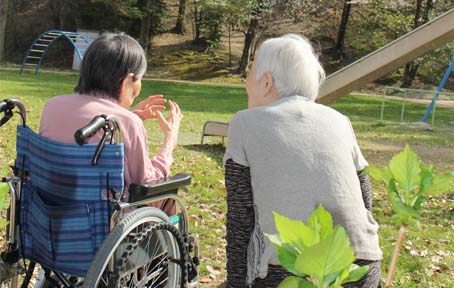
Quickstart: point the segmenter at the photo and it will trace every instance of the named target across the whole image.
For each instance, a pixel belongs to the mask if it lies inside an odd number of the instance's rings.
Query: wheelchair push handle
[[[108,140],[111,144],[115,142],[120,144],[121,140],[121,135],[120,128],[119,124],[114,116],[110,115],[106,115],[102,114],[95,117],[85,126],[77,130],[74,135],[75,140],[77,144],[82,145],[86,144],[89,138],[93,136],[101,129],[103,130],[103,134],[98,144],[93,156],[92,161],[92,165],[96,166],[105,145]]]
[[[95,117],[94,117],[87,125],[77,130],[74,135],[75,140],[77,144],[82,145],[86,144],[87,140],[97,133],[100,129],[107,125],[106,116],[104,115],[100,115]]]
[[[15,99],[7,99],[0,101],[0,113],[4,113],[4,115],[0,121],[0,127],[4,124],[9,121],[9,119],[13,117],[13,111],[16,106],[19,110],[19,113],[17,114],[21,115],[23,125],[25,126],[26,124],[26,111],[24,106],[19,100]]]
[[[8,110],[9,106],[9,102],[8,104],[7,100],[2,100],[4,101],[0,101],[0,113],[2,112],[6,112],[4,111]]]

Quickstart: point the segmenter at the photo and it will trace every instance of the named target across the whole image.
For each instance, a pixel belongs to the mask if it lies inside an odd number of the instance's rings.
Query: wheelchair
[[[12,175],[1,180],[9,185],[9,206],[6,212],[9,224],[6,228],[5,247],[1,254],[2,273],[8,275],[9,287],[17,287],[20,279],[23,287],[28,287],[37,263],[41,268],[34,287],[189,287],[197,285],[198,246],[196,236],[189,233],[187,210],[178,195],[178,189],[190,183],[191,177],[186,174],[179,174],[148,185],[133,184],[129,186],[128,193],[124,193],[124,148],[121,140],[120,125],[112,114],[95,116],[90,123],[75,132],[76,144],[67,144],[49,140],[32,131],[26,124],[26,111],[24,105],[16,99],[0,101],[0,113],[4,113],[0,126],[4,124],[16,113],[20,115],[22,124],[17,126],[16,158]],[[147,205],[162,200],[175,201],[175,213],[169,216],[159,209]],[[88,139],[96,134],[103,136],[97,144],[86,144]]]

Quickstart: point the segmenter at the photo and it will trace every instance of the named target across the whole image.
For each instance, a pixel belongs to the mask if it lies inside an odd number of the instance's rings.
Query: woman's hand
[[[177,141],[180,123],[183,116],[179,107],[177,103],[169,100],[168,103],[170,110],[170,112],[166,119],[159,110],[155,110],[155,114],[160,126],[160,127],[164,134],[164,140],[163,144],[161,148],[166,150],[171,153],[177,144]]]
[[[165,110],[166,108],[165,106],[161,105],[167,103],[167,100],[163,98],[163,95],[154,95],[148,97],[144,100],[140,102],[134,107],[133,107],[131,111],[137,115],[144,121],[147,119],[156,118],[157,118],[157,116],[156,112],[159,111]]]

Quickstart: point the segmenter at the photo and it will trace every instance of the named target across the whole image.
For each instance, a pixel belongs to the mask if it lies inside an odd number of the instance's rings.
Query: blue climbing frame
[[[448,79],[450,74],[454,67],[454,57],[453,57],[449,66],[445,73],[443,78],[438,87],[434,97],[433,98],[430,104],[422,118],[421,122],[426,122],[428,117],[430,113],[434,107],[437,100],[440,94]]]
[[[34,74],[37,74],[41,65],[42,61],[51,45],[57,40],[62,37],[66,38],[72,44],[79,59],[82,60],[84,54],[90,43],[87,38],[80,34],[76,32],[70,32],[58,30],[50,30],[43,33],[36,38],[28,50],[23,60],[19,73],[22,74],[24,67],[34,67]]]

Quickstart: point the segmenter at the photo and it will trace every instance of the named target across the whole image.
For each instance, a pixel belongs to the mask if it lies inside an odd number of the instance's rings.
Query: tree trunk
[[[6,36],[6,25],[8,17],[9,1],[10,0],[1,0],[0,3],[0,61],[4,61],[5,57]]]
[[[250,53],[250,49],[254,40],[256,36],[256,29],[258,25],[258,17],[253,16],[250,21],[247,33],[246,34],[244,45],[239,67],[238,69],[238,73],[244,76],[249,62]]]
[[[422,9],[422,4],[423,0],[416,0],[416,6],[413,27],[415,29],[428,21],[428,14],[430,9],[432,9],[432,0],[427,0],[425,9],[423,15],[421,15]],[[419,65],[414,62],[406,64],[402,81],[401,88],[407,88],[411,86],[416,76]]]
[[[427,0],[426,2],[426,6],[424,11],[422,19],[422,23],[427,23],[429,20],[429,14],[432,9],[433,11],[433,0]]]
[[[179,6],[177,20],[175,28],[176,33],[179,34],[184,34],[185,32],[184,22],[185,16],[186,0],[180,0],[179,2]]]
[[[256,50],[257,50],[260,40],[261,40],[259,35],[258,37],[256,33],[256,36],[251,45],[250,52],[249,62],[253,62],[255,59]]]
[[[62,30],[73,30],[71,23],[75,22],[74,14],[77,9],[78,5],[78,1],[70,0],[49,0],[48,2],[50,10],[52,11],[52,19],[54,23],[53,29]]]
[[[342,17],[341,22],[339,28],[336,46],[336,48],[338,59],[340,59],[343,57],[344,53],[343,48],[344,50],[344,44],[345,36],[347,28],[348,21],[351,8],[351,1],[349,0],[344,0],[344,3]]]
[[[146,54],[150,45],[151,39],[150,35],[151,19],[150,2],[152,0],[146,0],[143,2],[142,9],[143,15],[141,21],[140,31],[139,36],[139,42],[143,48]]]
[[[200,21],[201,17],[199,12],[198,9],[197,4],[197,0],[194,0],[194,18],[195,32],[194,41],[196,42],[200,40],[200,36],[201,32],[200,27]]]
[[[51,17],[53,22],[53,29],[62,30],[61,27],[61,23],[60,19],[61,13],[61,1],[59,0],[49,0],[48,2],[48,6],[50,10],[52,13]]]
[[[232,59],[231,42],[231,34],[232,26],[229,22],[228,27],[228,42],[229,58],[229,67],[233,66],[232,65]]]

